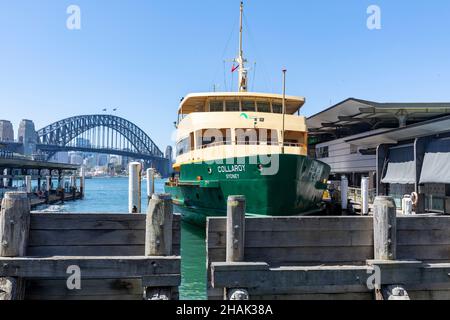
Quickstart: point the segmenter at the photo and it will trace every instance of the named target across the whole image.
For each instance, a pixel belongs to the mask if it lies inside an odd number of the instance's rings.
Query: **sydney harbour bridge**
[[[171,162],[171,148],[168,147],[165,155],[145,132],[133,123],[120,117],[112,115],[82,115],[61,120],[51,124],[37,131],[36,136],[35,145],[37,153],[49,160],[58,152],[73,151],[77,151],[89,153],[97,153],[121,156],[136,160],[142,160],[146,166],[156,168],[162,175],[166,176],[169,174]],[[13,149],[19,147],[27,142],[27,141],[20,143],[6,143],[6,146]]]

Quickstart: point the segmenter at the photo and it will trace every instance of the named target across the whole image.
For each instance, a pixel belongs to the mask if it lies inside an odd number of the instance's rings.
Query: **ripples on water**
[[[42,208],[38,211],[49,213],[54,212],[95,213],[125,213],[128,209],[128,178],[113,178],[107,179],[104,178],[100,179],[86,179],[86,191],[84,200],[73,202],[67,202],[63,205],[54,205]],[[206,266],[205,231],[197,227],[182,223],[182,284],[180,288],[180,298],[184,300],[200,300],[206,298]],[[146,212],[147,207],[146,184],[144,179],[142,187],[142,212]],[[155,188],[157,193],[164,193],[164,181],[160,180],[155,182]]]

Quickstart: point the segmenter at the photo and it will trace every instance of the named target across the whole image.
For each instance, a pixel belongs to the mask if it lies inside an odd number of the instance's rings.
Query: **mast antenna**
[[[239,56],[234,61],[238,63],[239,69],[239,79],[238,83],[239,87],[239,92],[247,92],[248,84],[248,71],[245,67],[245,63],[248,61],[244,58],[243,49],[243,19],[244,7],[244,3],[245,2],[241,1],[240,10],[240,24],[239,47]]]

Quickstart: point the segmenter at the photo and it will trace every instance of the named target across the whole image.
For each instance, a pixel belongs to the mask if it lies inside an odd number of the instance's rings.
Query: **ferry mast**
[[[239,83],[238,81],[239,88],[239,92],[247,92],[248,84],[248,71],[245,67],[245,63],[247,62],[243,55],[243,20],[244,4],[245,3],[241,2],[240,9],[240,25],[239,48],[239,54],[235,61],[238,64],[239,68]]]

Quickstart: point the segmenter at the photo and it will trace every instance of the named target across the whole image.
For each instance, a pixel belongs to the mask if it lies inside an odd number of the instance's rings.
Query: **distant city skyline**
[[[192,92],[236,89],[236,77],[232,80],[232,60],[237,54],[237,30],[239,1],[174,0],[168,1],[137,0],[132,2],[108,1],[0,0],[0,37],[3,41],[0,56],[0,118],[11,121],[16,136],[21,119],[33,120],[37,129],[73,115],[110,113],[125,118],[143,129],[164,152],[167,145],[173,145],[174,122],[180,98]],[[251,81],[249,88],[255,91],[281,92],[281,69],[288,68],[288,94],[305,96],[307,101],[302,114],[311,115],[349,97],[385,102],[449,102],[448,88],[450,83],[450,47],[448,40],[450,2],[442,0],[425,3],[404,0],[392,1],[349,0],[344,3],[335,1],[303,1],[289,0],[273,2],[250,0],[245,2],[244,50],[249,62]],[[68,28],[68,9],[73,4],[81,9],[80,30]],[[369,29],[372,4],[380,9],[380,28]]]

